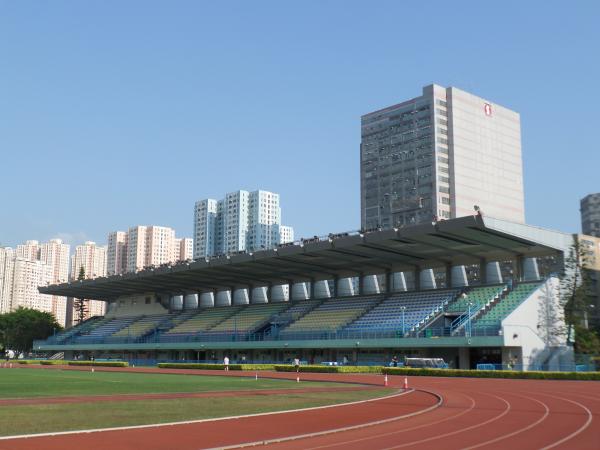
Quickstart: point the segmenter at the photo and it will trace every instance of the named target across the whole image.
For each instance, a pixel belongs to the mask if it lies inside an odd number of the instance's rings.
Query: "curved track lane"
[[[74,448],[97,449],[103,448],[120,449],[193,449],[231,446],[239,448],[252,444],[277,449],[400,449],[408,448],[435,449],[550,449],[600,449],[600,382],[521,380],[411,377],[410,383],[417,391],[394,397],[351,405],[230,419],[223,419],[178,425],[33,438],[0,440],[0,449],[69,449]],[[301,374],[302,379],[355,382],[381,385],[384,377],[375,375],[325,374]],[[283,373],[269,373],[262,376],[294,379],[297,374]],[[400,387],[404,377],[390,377],[391,385]],[[444,399],[440,407],[435,407],[436,400],[433,393]],[[229,372],[228,376],[255,376],[251,374]],[[215,375],[214,371],[202,373]]]

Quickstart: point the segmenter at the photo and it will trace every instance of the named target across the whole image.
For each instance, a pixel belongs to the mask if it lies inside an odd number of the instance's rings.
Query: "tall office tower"
[[[423,88],[422,96],[361,116],[361,228],[389,228],[474,214],[474,205],[478,206],[484,214],[516,222],[525,222],[519,114],[492,102],[452,87],[446,88],[436,85],[430,85]]]
[[[593,194],[589,194],[580,201],[580,208],[583,234],[598,237],[600,237],[600,193]]]
[[[91,279],[106,276],[107,270],[107,247],[103,246],[97,246],[95,242],[88,241],[81,245],[76,246],[71,265],[71,280],[77,280],[82,266],[84,270],[85,279]],[[102,315],[105,313],[105,302],[94,300],[87,300],[87,313],[85,318]],[[73,317],[77,317],[77,312],[67,310],[67,325],[71,325]],[[73,308],[72,302],[67,302],[67,308]]]
[[[53,239],[48,242],[40,244],[40,261],[49,266],[52,274],[51,283],[63,283],[69,281],[69,273],[70,245],[64,243],[59,239]],[[56,318],[58,323],[65,327],[66,321],[67,297],[52,296],[52,311]]]
[[[174,248],[173,252],[175,261],[184,261],[193,259],[193,250],[194,250],[192,238],[175,238],[174,241]]]
[[[111,276],[125,273],[127,269],[127,233],[122,231],[115,231],[108,234],[107,257],[107,275]]]
[[[241,190],[229,193],[221,200],[207,199],[196,202],[194,218],[194,259],[248,250],[253,251],[272,248],[281,243],[293,241],[293,228],[281,225],[281,211],[279,200],[279,194],[261,190],[250,192]]]

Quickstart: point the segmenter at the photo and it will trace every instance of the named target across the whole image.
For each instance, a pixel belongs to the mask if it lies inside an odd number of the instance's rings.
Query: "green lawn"
[[[239,377],[197,376],[173,374],[155,374],[116,372],[84,371],[23,368],[25,369],[0,369],[0,398],[47,397],[64,396],[156,393],[197,392],[254,389],[273,389],[298,388],[298,383],[283,380],[261,379],[257,381],[253,377],[243,378]],[[311,382],[309,386],[341,386],[342,384]]]
[[[291,393],[276,395],[245,396],[216,398],[196,398],[75,403],[69,404],[11,405],[0,406],[0,436],[24,434],[159,423],[231,416],[325,405],[372,398],[389,394],[391,389],[381,389],[338,392],[334,389],[326,392],[312,393]],[[233,390],[272,389],[349,386],[344,383],[303,382],[299,384],[294,381],[232,377],[134,373],[120,372],[101,372],[28,369],[0,369],[0,398],[22,398],[64,396],[150,393],[199,392]]]

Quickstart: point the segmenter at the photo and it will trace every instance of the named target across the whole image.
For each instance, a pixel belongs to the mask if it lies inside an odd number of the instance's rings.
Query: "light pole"
[[[468,304],[468,314],[466,330],[466,335],[467,337],[471,337],[471,308],[472,304],[470,301]]]
[[[402,316],[402,337],[404,337],[405,333],[405,314],[406,306],[402,306],[401,308]]]

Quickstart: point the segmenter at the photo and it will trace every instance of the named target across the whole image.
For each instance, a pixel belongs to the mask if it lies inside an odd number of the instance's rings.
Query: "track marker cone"
[[[387,373],[384,378],[384,386],[386,386],[387,388],[388,384],[388,378]]]
[[[296,380],[298,384],[300,382],[299,375],[297,375]]]
[[[408,380],[406,376],[404,379],[403,387],[404,389],[408,389]]]
[[[9,369],[10,367],[12,369],[13,364],[11,362],[9,365]]]
[[[259,373],[255,372],[255,380],[258,380],[258,374]]]
[[[94,369],[92,366],[91,371],[93,373],[94,373]]]

